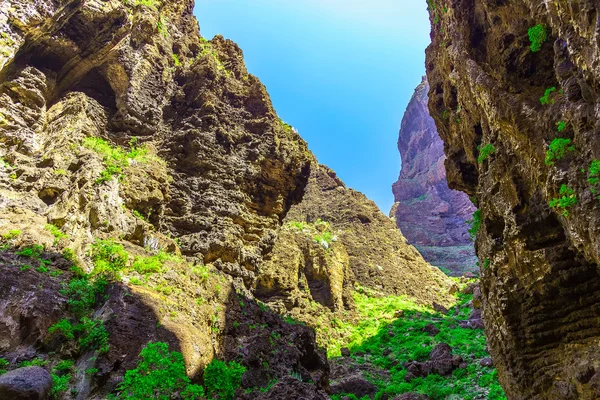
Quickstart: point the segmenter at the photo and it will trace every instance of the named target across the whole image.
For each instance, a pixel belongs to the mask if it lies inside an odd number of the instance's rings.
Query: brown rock
[[[422,330],[422,331],[427,333],[432,336],[433,336],[437,335],[440,331],[438,328],[433,325],[434,324],[428,323]]]
[[[372,395],[377,392],[377,387],[372,383],[367,380],[360,375],[356,374],[358,375],[353,375],[342,378],[339,382],[331,386],[331,394],[337,394],[346,393],[353,394],[360,398],[364,396],[368,396]]]
[[[407,393],[397,396],[396,396],[391,400],[430,400],[428,399],[430,398],[425,395],[413,393]]]

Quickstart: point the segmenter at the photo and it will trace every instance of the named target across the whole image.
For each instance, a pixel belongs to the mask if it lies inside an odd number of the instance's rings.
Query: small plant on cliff
[[[120,393],[118,398],[134,400],[157,399],[165,400],[173,398],[200,399],[205,395],[202,386],[192,384],[186,374],[184,360],[182,354],[178,352],[169,352],[167,343],[161,342],[147,344],[140,354],[141,359],[135,369],[126,371],[123,381],[118,387]]]
[[[227,363],[215,359],[209,364],[207,366],[204,372],[204,381],[207,395],[213,399],[217,398],[220,400],[233,400],[236,389],[240,387],[242,376],[246,370],[246,368],[236,362],[231,362]]]
[[[69,386],[69,382],[71,378],[70,374],[63,375],[61,376],[56,374],[52,374],[52,387],[50,393],[50,398],[54,400],[60,399],[63,393],[67,391]]]
[[[528,29],[528,33],[529,39],[531,43],[530,47],[532,52],[538,52],[541,48],[542,44],[547,40],[547,36],[546,27],[542,24],[538,24]]]
[[[575,147],[571,143],[571,139],[563,138],[555,138],[549,145],[548,149],[546,153],[545,164],[550,166],[554,165],[554,162],[561,159],[565,156],[567,152],[571,152],[575,151]]]
[[[588,172],[588,183],[593,186],[591,189],[592,194],[596,194],[597,192],[595,187],[600,181],[600,160],[593,160],[591,164],[590,165]],[[598,198],[600,201],[600,196]]]
[[[54,244],[55,245],[63,238],[68,238],[68,235],[62,232],[59,227],[56,226],[52,224],[46,224],[45,229],[49,232],[55,237]]]
[[[556,124],[558,132],[563,132],[566,128],[566,122],[564,121],[560,121]]]
[[[10,364],[6,359],[2,358],[0,358],[0,375],[1,375],[7,372],[10,365]]]
[[[468,220],[467,223],[469,227],[468,231],[472,240],[475,240],[478,232],[481,226],[481,210],[477,209],[473,214],[472,219]]]
[[[490,143],[480,147],[479,150],[478,163],[481,164],[485,160],[492,154],[496,152],[496,149],[494,145]]]
[[[551,94],[555,91],[556,91],[556,87],[550,87],[545,90],[544,94],[540,99],[541,104],[543,105],[554,104],[554,100],[551,98]]]
[[[2,239],[6,240],[4,241],[9,241],[14,239],[18,237],[21,233],[21,231],[17,229],[12,229],[14,230],[9,230],[7,233],[3,234],[2,235]]]
[[[550,207],[554,208],[559,210],[563,216],[568,217],[569,213],[568,208],[572,206],[577,204],[577,198],[574,190],[567,186],[568,185],[563,184],[558,192],[561,197],[552,199],[549,203]]]
[[[174,63],[175,66],[178,67],[182,65],[180,60],[178,56],[178,55],[173,53],[172,56]]]

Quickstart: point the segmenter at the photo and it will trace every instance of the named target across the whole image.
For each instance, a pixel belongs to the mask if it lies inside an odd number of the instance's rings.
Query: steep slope
[[[596,399],[600,397],[599,346],[600,272],[598,183],[600,151],[598,135],[599,68],[600,15],[597,2],[590,0],[543,2],[525,0],[515,1],[470,0],[466,1],[431,1],[432,43],[427,52],[427,75],[431,85],[429,107],[446,147],[448,180],[451,186],[476,197],[479,205],[481,225],[476,244],[482,270],[483,313],[490,349],[498,368],[501,382],[510,399]]]
[[[244,371],[240,384],[248,393],[291,375],[303,384],[292,386],[321,398],[328,385],[329,367],[314,332],[320,321],[307,318],[310,327],[297,323],[291,316],[304,314],[301,300],[326,308],[325,318],[353,319],[352,293],[364,287],[385,294],[410,295],[421,304],[450,304],[451,283],[412,248],[369,200],[338,183],[314,190],[322,170],[297,132],[278,118],[263,85],[245,70],[241,49],[219,36],[209,42],[200,36],[191,1],[11,1],[0,3],[0,243],[0,333],[0,371],[27,364],[42,365],[54,374],[56,397],[85,399],[127,394],[120,384],[126,371],[135,368],[141,350],[151,341],[164,342],[183,355],[188,376],[201,383],[205,367],[217,359],[238,363]],[[276,262],[280,249],[297,249],[300,258]],[[291,285],[280,291],[271,276],[292,277]],[[292,232],[287,220],[310,227]],[[169,388],[179,396],[188,389]],[[204,379],[205,390],[210,391],[211,379]],[[321,329],[318,341],[325,343]]]
[[[400,229],[409,242],[417,247],[425,259],[434,265],[446,268],[454,275],[459,275],[474,268],[476,260],[466,221],[470,220],[475,209],[467,195],[461,192],[449,189],[447,182],[444,161],[443,143],[438,134],[427,107],[429,86],[425,79],[416,89],[406,109],[399,134],[398,145],[402,163],[399,179],[393,184],[392,189],[395,199],[395,203],[391,213]]]

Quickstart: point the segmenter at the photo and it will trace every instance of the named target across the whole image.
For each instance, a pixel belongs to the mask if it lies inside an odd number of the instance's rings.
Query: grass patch
[[[459,295],[457,304],[446,316],[416,305],[405,299],[391,298],[371,298],[363,295],[355,298],[363,320],[355,329],[357,336],[348,347],[355,362],[361,363],[368,359],[369,363],[389,373],[389,379],[384,379],[377,376],[365,376],[379,388],[373,399],[391,398],[400,394],[412,392],[426,394],[432,400],[485,398],[493,400],[502,400],[506,399],[498,382],[496,369],[481,366],[479,360],[488,356],[484,332],[480,329],[461,328],[458,321],[467,319],[471,310],[466,304],[472,299],[472,295]],[[415,378],[407,383],[404,378],[407,372],[402,363],[410,361],[427,359],[430,352],[437,343],[447,343],[452,347],[454,355],[461,355],[468,365],[465,369],[456,369],[451,376],[443,377],[432,373],[424,378]],[[441,331],[432,337],[422,329],[428,324],[432,324]],[[400,318],[394,318],[393,313],[397,310],[404,310],[404,315]],[[346,394],[331,396],[335,400],[341,400]],[[378,319],[379,314],[384,320]]]
[[[544,105],[554,104],[554,99],[551,98],[551,94],[555,91],[556,91],[556,87],[550,87],[545,90],[544,94],[540,99],[541,104]]]
[[[468,220],[467,223],[469,225],[469,229],[468,230],[471,240],[475,240],[478,232],[481,226],[481,210],[477,209],[473,214],[472,219]]]
[[[46,224],[45,226],[45,230],[49,232],[55,237],[54,244],[55,246],[60,240],[64,238],[68,238],[69,236],[61,231],[60,228],[52,224]]]

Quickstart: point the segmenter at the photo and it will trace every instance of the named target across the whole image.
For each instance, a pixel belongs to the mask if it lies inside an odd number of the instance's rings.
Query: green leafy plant
[[[560,121],[556,124],[558,132],[563,132],[566,128],[566,122],[564,121]]]
[[[71,378],[71,374],[66,374],[61,376],[56,374],[52,374],[52,387],[50,393],[51,399],[58,400],[62,395],[64,393],[68,390],[69,386],[69,382]]]
[[[157,23],[157,29],[160,34],[164,37],[168,37],[167,20],[161,15]]]
[[[119,397],[123,399],[138,400],[152,399],[169,400],[179,394],[182,398],[191,399],[199,399],[205,395],[202,386],[192,384],[186,374],[183,356],[178,352],[169,352],[168,346],[165,342],[147,343],[140,353],[141,358],[135,369],[126,371],[123,381],[117,388],[120,392]]]
[[[541,48],[542,44],[547,40],[547,36],[546,27],[542,24],[538,24],[528,29],[528,33],[529,39],[531,43],[530,48],[532,52],[538,52]]]
[[[173,53],[172,56],[174,63],[175,66],[178,67],[182,65],[179,59],[178,55]]]
[[[210,364],[208,364],[204,372],[204,382],[207,395],[213,398],[217,398],[220,400],[233,400],[234,398],[236,389],[240,387],[242,377],[246,369],[246,368],[236,362],[232,362],[226,363],[222,361],[214,359]]]
[[[59,334],[68,340],[74,340],[75,336],[75,330],[73,326],[69,320],[65,318],[63,318],[55,324],[49,327],[48,332],[51,334]]]
[[[544,94],[540,99],[541,104],[543,105],[554,104],[554,100],[551,98],[551,94],[555,91],[556,91],[556,87],[550,87],[545,90]]]
[[[558,194],[562,197],[552,199],[549,203],[550,207],[554,208],[559,210],[563,216],[568,217],[569,213],[568,208],[577,204],[577,198],[574,190],[567,186],[568,185],[562,184]]]
[[[79,330],[84,332],[79,341],[79,345],[82,350],[97,350],[99,354],[106,354],[109,350],[109,335],[102,321],[95,319],[83,318],[81,324],[76,327]]]
[[[5,359],[0,357],[0,375],[1,375],[7,372],[10,365],[10,362]]]
[[[575,152],[575,147],[571,143],[571,139],[565,138],[555,138],[549,145],[548,149],[546,153],[545,164],[550,166],[555,164],[554,162],[563,158],[567,152]]]
[[[588,170],[588,183],[589,183],[594,186],[598,184],[600,180],[600,160],[593,160],[590,165],[589,169]]]
[[[20,368],[26,367],[33,366],[43,367],[48,364],[48,361],[38,357],[31,360],[28,360],[20,362],[18,366]]]
[[[52,368],[53,372],[60,374],[68,373],[69,372],[73,369],[74,365],[74,361],[72,360],[62,360]]]
[[[478,162],[480,165],[485,160],[492,154],[496,152],[496,149],[494,145],[490,143],[487,144],[479,147],[479,151]]]

